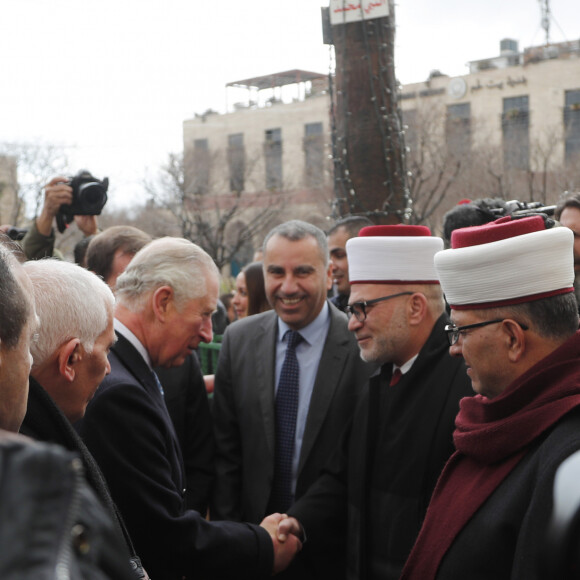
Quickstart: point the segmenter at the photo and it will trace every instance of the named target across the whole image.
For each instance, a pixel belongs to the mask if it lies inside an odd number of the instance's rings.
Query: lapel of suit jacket
[[[253,358],[255,362],[255,373],[256,389],[262,414],[267,445],[273,458],[275,451],[275,370],[276,346],[278,327],[278,317],[273,310],[268,315],[262,318],[256,332],[255,339],[249,347],[256,350]]]
[[[165,419],[167,428],[171,434],[172,444],[176,454],[181,472],[180,477],[183,479],[185,471],[182,454],[174,426],[166,406],[164,398],[159,389],[154,377],[153,372],[149,367],[141,355],[127,339],[117,332],[118,339],[112,349],[120,361],[143,387],[146,392],[152,399]],[[183,481],[181,485],[183,488]]]
[[[298,470],[299,475],[315,443],[320,430],[330,407],[335,392],[341,382],[341,376],[349,356],[349,340],[350,336],[347,326],[346,317],[330,304],[330,325],[317,372],[307,417]]]
[[[165,408],[165,405],[154,378],[152,371],[149,367],[144,359],[128,340],[119,333],[117,333],[118,340],[112,348],[117,356],[120,360],[158,405]]]

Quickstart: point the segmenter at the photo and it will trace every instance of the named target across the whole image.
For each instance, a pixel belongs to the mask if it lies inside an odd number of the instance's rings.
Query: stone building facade
[[[501,40],[499,56],[469,63],[469,74],[453,78],[435,71],[425,81],[400,87],[399,104],[406,130],[405,139],[411,158],[428,141],[430,146],[420,155],[422,163],[433,165],[433,179],[449,184],[432,213],[420,208],[428,193],[416,191],[416,208],[424,223],[436,229],[444,213],[462,198],[494,196],[543,197],[542,202],[551,203],[564,189],[580,187],[580,42],[576,41],[519,50],[515,40]],[[221,175],[221,186],[213,188],[213,194],[226,196],[236,189],[283,198],[278,221],[296,217],[308,220],[324,228],[332,223],[333,191],[331,128],[331,103],[325,75],[300,71],[289,72],[232,83],[228,86],[248,89],[251,98],[224,114],[210,112],[185,121],[183,127],[184,151],[196,168],[194,172],[211,192],[210,183]],[[277,92],[286,84],[307,85],[296,99],[284,103]],[[415,166],[412,170],[426,174],[426,169]],[[259,96],[265,93],[271,96],[261,102]],[[462,178],[454,168],[462,167]],[[251,216],[252,208],[248,206],[247,217]]]

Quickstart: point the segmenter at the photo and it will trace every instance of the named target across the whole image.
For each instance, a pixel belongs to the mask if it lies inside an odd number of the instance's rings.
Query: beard
[[[408,349],[411,338],[404,309],[396,309],[387,325],[378,330],[373,333],[372,341],[364,348],[359,346],[361,359],[366,362],[382,365],[389,363],[395,363],[400,366],[408,361],[402,360],[404,354]]]

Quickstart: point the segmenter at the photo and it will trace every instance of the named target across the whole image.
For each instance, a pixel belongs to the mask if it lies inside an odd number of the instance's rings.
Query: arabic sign
[[[342,24],[352,22],[389,16],[389,0],[330,0],[330,19],[332,25]]]

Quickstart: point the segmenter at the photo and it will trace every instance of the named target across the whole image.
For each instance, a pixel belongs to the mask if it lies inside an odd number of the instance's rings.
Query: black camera
[[[556,208],[556,205],[546,205],[541,202],[523,202],[516,200],[506,201],[506,209],[505,214],[517,217],[528,217],[539,213],[544,214],[547,216],[552,216]]]
[[[505,207],[498,209],[491,209],[491,213],[496,213],[497,217],[503,217],[509,215],[513,219],[521,219],[538,215],[543,218],[546,229],[552,228],[556,223],[553,217],[557,205],[546,205],[541,202],[524,202],[516,200],[505,201]]]
[[[105,177],[103,180],[99,180],[86,170],[81,170],[73,177],[71,177],[68,183],[72,189],[72,193],[73,199],[70,205],[66,204],[62,204],[56,217],[58,230],[62,233],[75,215],[100,215],[107,201],[107,192],[109,184],[109,180]]]

